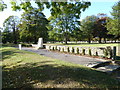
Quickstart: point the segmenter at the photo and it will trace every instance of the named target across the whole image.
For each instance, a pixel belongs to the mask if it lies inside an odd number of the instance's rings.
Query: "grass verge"
[[[2,77],[3,88],[119,88],[120,82],[119,82],[105,73],[100,72],[90,68],[84,67],[80,65],[70,63],[54,59],[46,57],[30,52],[19,50],[15,48],[9,47],[3,47],[2,50],[3,59],[2,62],[2,69],[3,79]]]

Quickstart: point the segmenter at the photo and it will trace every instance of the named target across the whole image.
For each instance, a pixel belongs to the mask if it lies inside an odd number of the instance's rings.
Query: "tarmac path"
[[[41,55],[48,57],[51,57],[52,58],[61,60],[71,62],[73,63],[82,65],[87,66],[89,64],[98,64],[102,62],[103,62],[107,61],[102,59],[96,58],[81,56],[79,56],[75,55],[62,53],[56,52],[51,51],[44,49],[35,50],[34,48],[30,48],[22,47],[22,50],[33,52],[38,54]]]

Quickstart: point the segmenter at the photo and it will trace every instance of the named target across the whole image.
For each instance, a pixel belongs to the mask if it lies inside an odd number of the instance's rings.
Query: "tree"
[[[38,39],[38,38],[42,37],[44,41],[45,42],[46,42],[48,37],[48,32],[47,34],[48,30],[47,27],[46,27],[49,21],[46,19],[44,14],[37,9],[35,8],[33,9],[32,9],[29,11],[27,11],[22,14],[21,23],[20,25],[19,23],[20,31],[20,37],[22,41],[27,42],[32,42],[37,43]]]
[[[78,30],[79,31],[80,24],[79,20],[80,18],[81,10],[85,11],[84,10],[90,5],[90,2],[82,2],[84,3],[78,2],[73,3],[71,2],[63,2],[55,3],[56,2],[52,3],[51,15],[52,15],[50,18],[51,23],[49,24],[51,24],[53,28],[52,30],[54,30],[56,34],[57,32],[59,36],[60,34],[63,38],[65,42],[66,45],[67,43],[67,42],[70,38],[71,35],[74,36],[74,34],[72,34],[74,30]]]
[[[82,1],[78,2],[67,2],[69,0],[66,0],[66,2],[53,2],[54,1],[50,0],[51,2],[36,2],[38,1],[34,2],[38,5],[38,9],[41,11],[43,11],[46,5],[46,8],[49,8],[51,12],[51,14],[54,18],[55,19],[59,21],[57,23],[61,24],[60,25],[60,30],[62,27],[61,34],[62,32],[62,36],[64,36],[65,42],[66,44],[69,37],[69,30],[70,32],[73,28],[72,27],[70,31],[70,27],[71,27],[75,26],[76,28],[75,24],[77,23],[76,20],[73,22],[74,18],[75,16],[75,18],[80,19],[80,16],[81,10],[83,11],[91,5],[91,4],[92,3],[83,1],[81,2]],[[33,8],[31,4],[31,2],[21,2],[19,5],[17,2],[13,1],[11,2],[13,10],[24,9],[22,10],[28,11],[32,9]],[[70,21],[71,19],[71,22],[68,22]],[[61,19],[61,23],[60,21]],[[76,30],[78,30],[77,28]],[[70,24],[71,23],[71,26]]]
[[[0,0],[0,11],[3,11],[6,7],[7,9],[7,6],[4,2],[3,0]]]
[[[109,30],[108,34],[116,35],[115,36],[116,38],[120,38],[120,1],[118,2],[112,7],[113,11],[112,10],[111,14],[113,17],[108,19],[107,21],[107,25],[106,25],[108,32]]]
[[[84,39],[83,34],[83,33],[80,29],[80,28],[77,30],[73,30],[70,36],[70,40],[72,41],[76,41],[77,44],[77,41],[83,40]]]
[[[18,33],[17,32],[18,32],[18,27],[17,26],[19,24],[19,18],[17,16],[10,16],[4,21],[3,26],[4,26],[4,31],[3,31],[3,38],[6,38],[4,37],[4,34],[6,37],[10,37],[8,38],[9,39],[9,38],[13,38],[13,40],[12,39],[10,39],[12,43],[13,42],[14,44],[17,44],[18,35],[17,35]],[[10,42],[9,40],[8,41]],[[7,41],[4,41],[7,42]],[[10,34],[11,34],[11,35]],[[9,35],[10,35],[10,36]],[[6,40],[7,40],[7,39]]]
[[[96,22],[95,23],[95,28],[93,32],[93,36],[95,37],[99,37],[99,43],[101,43],[101,39],[104,38],[104,42],[106,42],[107,34],[108,31],[106,27],[105,28],[107,18],[108,18],[106,14],[102,13],[99,13],[97,16],[98,18]]]
[[[88,39],[88,43],[91,43],[91,40],[93,36],[93,32],[95,28],[95,22],[97,21],[97,17],[93,15],[92,16],[88,16],[84,19],[81,21],[81,27],[80,27],[83,33],[85,39],[86,37]]]

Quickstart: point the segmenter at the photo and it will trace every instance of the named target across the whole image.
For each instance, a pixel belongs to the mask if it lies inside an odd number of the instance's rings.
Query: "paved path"
[[[22,50],[24,50],[32,52],[37,53],[41,55],[53,58],[65,61],[71,62],[77,64],[84,65],[85,66],[89,64],[94,64],[92,63],[97,64],[103,62],[105,62],[105,60],[101,59],[87,57],[83,56],[79,56],[68,54],[61,53],[57,52],[54,52],[44,49],[35,50],[34,48],[24,48],[23,46]]]

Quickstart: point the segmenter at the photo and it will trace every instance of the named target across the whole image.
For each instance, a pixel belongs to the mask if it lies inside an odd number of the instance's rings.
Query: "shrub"
[[[78,55],[79,53],[79,48],[76,49],[77,53]]]
[[[60,51],[62,49],[59,47],[58,51]]]
[[[67,52],[70,52],[70,50],[68,46],[67,48]]]
[[[108,55],[108,52],[106,48],[103,50],[104,56],[105,57],[109,56]]]
[[[55,50],[53,45],[52,50],[54,51]]]
[[[109,45],[107,48],[108,56],[108,58],[112,58],[113,54],[113,51]]]
[[[98,52],[96,50],[96,56],[98,56]]]
[[[49,46],[49,50],[51,50],[51,46]]]
[[[72,53],[74,53],[74,47],[72,47]]]
[[[113,51],[109,45],[108,47],[107,47],[103,50],[104,56],[105,57],[112,58],[113,56]]]
[[[57,46],[55,46],[55,50],[57,50]]]
[[[64,52],[64,46],[62,49],[62,52]]]
[[[91,49],[89,47],[89,55],[92,56]]]
[[[85,55],[85,49],[83,47],[82,52],[82,54]]]

